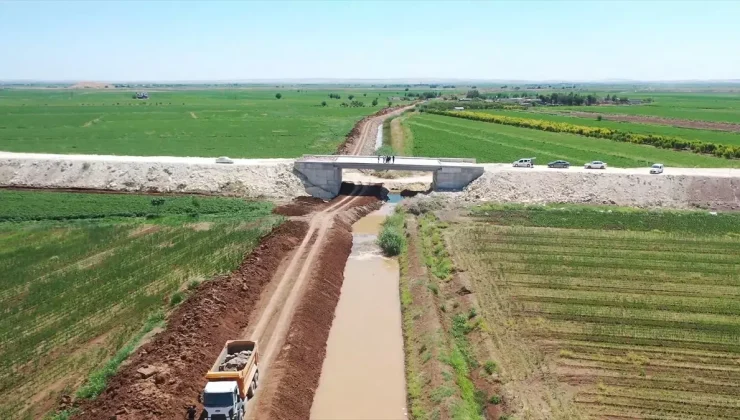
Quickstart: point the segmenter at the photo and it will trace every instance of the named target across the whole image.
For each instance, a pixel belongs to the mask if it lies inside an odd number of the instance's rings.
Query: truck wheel
[[[250,384],[250,385],[247,391],[247,397],[251,399],[254,396],[255,392],[255,384],[254,379]]]

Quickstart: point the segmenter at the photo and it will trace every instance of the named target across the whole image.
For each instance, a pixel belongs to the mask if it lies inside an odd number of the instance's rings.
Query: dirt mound
[[[276,383],[274,392],[265,402],[264,411],[260,411],[264,419],[309,419],[312,402],[318,385],[323,363],[326,353],[326,345],[344,278],[344,269],[352,247],[352,239],[351,226],[354,221],[380,207],[383,203],[374,197],[368,196],[358,199],[353,203],[356,207],[341,214],[336,217],[311,278],[308,288],[297,309],[291,324],[285,344],[273,365],[270,374],[272,383]]]
[[[319,210],[326,206],[327,203],[323,200],[315,197],[304,196],[302,197],[298,197],[289,203],[275,208],[273,213],[285,216],[303,216]]]
[[[187,405],[196,404],[201,409],[197,401],[205,383],[204,375],[218,355],[225,341],[237,338],[245,326],[253,307],[263,288],[272,278],[285,255],[300,243],[307,231],[307,223],[288,221],[264,238],[259,246],[246,258],[238,269],[229,275],[201,284],[193,296],[186,300],[169,319],[166,329],[147,344],[141,347],[125,366],[112,378],[104,392],[94,401],[83,402],[79,407],[81,412],[73,418],[96,420],[113,418],[117,420],[140,419],[183,419]]]

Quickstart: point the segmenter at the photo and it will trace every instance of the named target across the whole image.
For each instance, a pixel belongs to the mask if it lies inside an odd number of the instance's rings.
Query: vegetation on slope
[[[224,200],[224,213],[200,216],[176,211],[160,218],[133,218],[107,217],[91,220],[23,222],[0,222],[0,266],[3,272],[0,282],[0,304],[4,309],[0,322],[0,418],[36,417],[53,408],[59,393],[71,395],[77,387],[86,383],[78,392],[79,397],[94,397],[137,344],[141,337],[161,319],[157,314],[165,313],[182,299],[187,289],[218,274],[231,271],[280,219],[270,214],[271,205],[264,203],[247,203],[246,207],[232,207],[231,200]],[[24,192],[24,198],[39,205],[37,214],[49,218],[71,215],[84,218],[84,211],[95,209],[95,205],[80,199],[81,194]],[[150,196],[114,195],[87,195],[101,207],[115,209],[109,200],[126,209],[135,209],[142,205],[151,207]],[[201,207],[210,208],[225,199],[203,197]],[[2,197],[0,214],[19,210]],[[36,193],[44,197],[34,202]]]

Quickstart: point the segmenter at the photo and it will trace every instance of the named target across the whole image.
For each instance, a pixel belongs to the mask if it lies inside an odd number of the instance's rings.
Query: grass
[[[643,92],[638,94],[630,92],[623,95],[634,99],[650,97],[654,99],[654,103],[635,106],[593,107],[567,107],[561,108],[583,111],[605,113],[612,113],[634,115],[643,115],[693,120],[700,120],[722,122],[740,123],[740,99],[737,94],[723,93],[693,93],[671,92]]]
[[[457,265],[469,276],[480,304],[479,316],[486,321],[494,345],[493,355],[499,366],[484,369],[490,374],[496,369],[516,396],[548,406],[553,418],[604,417],[677,418],[739,418],[740,378],[736,364],[740,357],[740,308],[736,303],[740,294],[740,224],[735,214],[712,216],[705,212],[658,212],[639,210],[568,207],[487,206],[474,209],[475,222],[450,225],[450,245]],[[535,387],[526,379],[536,371],[544,386]],[[538,418],[539,411],[523,410],[520,416]],[[564,398],[566,387],[574,396]]]
[[[65,388],[76,388],[90,375],[85,385],[79,391],[81,397],[93,397],[102,389],[106,380],[133,349],[142,336],[160,319],[152,314],[167,313],[170,301],[176,304],[178,292],[194,281],[231,271],[280,219],[270,214],[271,205],[262,203],[246,203],[247,207],[237,206],[233,213],[218,213],[197,217],[177,212],[156,219],[111,217],[63,221],[49,220],[0,223],[0,269],[4,274],[0,280],[0,305],[3,309],[0,326],[0,418],[30,417],[37,418],[53,407],[55,395]],[[83,201],[79,208],[81,194],[24,192],[26,200],[38,203],[37,215],[55,217],[72,208],[76,217],[85,214],[80,210],[91,203]],[[105,206],[108,199],[115,199],[124,209],[135,208],[140,203],[150,206],[151,197],[133,196],[89,195]],[[201,198],[200,209],[216,208],[219,198]],[[5,200],[0,200],[3,207],[1,214],[16,209]],[[231,211],[233,203],[227,202],[223,211]],[[44,195],[37,202],[34,194]]]
[[[561,109],[557,108],[535,108],[533,112],[497,110],[479,110],[482,112],[490,114],[543,120],[596,127],[600,127],[634,133],[643,134],[652,134],[678,137],[690,140],[698,140],[717,144],[740,145],[740,132],[728,132],[708,130],[684,128],[644,123],[635,123],[603,120],[597,120],[596,117],[590,118],[554,114],[548,113]],[[600,112],[603,107],[591,109]]]
[[[256,217],[261,217],[270,213],[272,205],[266,202],[247,201],[237,198],[178,196],[161,197],[129,194],[107,194],[65,193],[38,191],[18,191],[0,190],[0,221],[68,220],[73,219],[87,219],[111,217],[131,217],[187,215],[240,214]]]
[[[509,163],[524,157],[536,157],[538,165],[563,158],[573,165],[580,165],[593,160],[602,160],[615,167],[647,167],[658,161],[668,166],[683,167],[740,167],[740,161],[726,159],[686,152],[681,152],[634,144],[617,142],[610,140],[586,137],[567,133],[555,133],[517,127],[422,113],[407,119],[406,123],[413,134],[413,154],[419,156],[475,157],[479,162],[502,162]]]
[[[220,156],[262,158],[296,157],[302,154],[332,154],[358,120],[387,106],[387,97],[399,95],[397,91],[377,89],[345,89],[265,88],[250,89],[192,90],[171,90],[152,92],[149,100],[134,100],[128,90],[103,91],[97,90],[0,90],[0,150],[14,152],[35,152],[73,154],[158,155],[185,156]],[[366,107],[341,107],[350,93],[365,103]],[[329,93],[340,93],[341,99],[329,99]],[[379,106],[371,106],[372,98],[379,98]],[[275,92],[282,92],[282,100],[275,99]],[[321,107],[321,101],[327,101],[327,106]]]

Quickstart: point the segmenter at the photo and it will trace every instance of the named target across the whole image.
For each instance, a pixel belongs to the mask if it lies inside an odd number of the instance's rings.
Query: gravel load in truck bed
[[[226,355],[224,362],[221,363],[218,368],[219,371],[239,371],[245,368],[252,354],[252,350],[245,350],[240,352]]]

